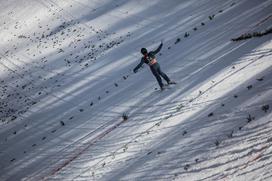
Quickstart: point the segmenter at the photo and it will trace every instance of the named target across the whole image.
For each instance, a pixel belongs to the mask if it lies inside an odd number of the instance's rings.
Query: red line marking
[[[81,150],[78,151],[80,152],[74,153],[76,154],[64,162],[59,166],[51,171],[48,176],[42,178],[44,179],[41,180],[45,180],[50,176],[56,175],[58,172],[68,165],[74,160],[77,158],[84,152],[98,141],[104,137],[118,127],[123,123],[127,121],[125,120],[123,120],[109,128],[91,140],[86,143],[87,144],[86,147]],[[77,150],[78,149],[74,150],[77,151]]]

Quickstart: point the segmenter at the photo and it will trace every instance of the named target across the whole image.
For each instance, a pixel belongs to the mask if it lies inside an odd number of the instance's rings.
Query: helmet
[[[146,54],[148,52],[146,48],[141,48],[141,52],[142,54]]]

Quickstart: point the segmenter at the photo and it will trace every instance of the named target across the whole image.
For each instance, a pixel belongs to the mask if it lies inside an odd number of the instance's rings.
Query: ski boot
[[[173,81],[169,81],[168,83],[167,81],[168,85],[172,84],[176,84],[177,83]]]

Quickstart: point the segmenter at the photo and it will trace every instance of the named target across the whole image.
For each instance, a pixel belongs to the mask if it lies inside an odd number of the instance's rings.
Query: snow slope
[[[0,133],[0,180],[271,180],[272,126],[271,100],[272,92],[272,46],[271,35],[234,42],[230,40],[243,34],[261,31],[271,28],[272,16],[272,0],[200,0],[167,1],[119,0],[8,0],[0,2],[0,41],[0,88],[1,92],[0,113],[1,126]],[[164,45],[158,57],[162,70],[179,83],[159,93],[157,84],[147,65],[135,74],[131,71],[138,64],[141,57],[139,50],[143,47],[154,50],[163,38]],[[127,114],[127,120],[122,116]]]

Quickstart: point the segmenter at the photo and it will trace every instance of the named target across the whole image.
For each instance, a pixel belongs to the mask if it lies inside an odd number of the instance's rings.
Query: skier
[[[146,48],[142,48],[141,51],[141,52],[143,55],[143,56],[140,63],[133,69],[134,73],[136,73],[139,68],[145,63],[149,65],[151,71],[157,80],[159,85],[162,91],[163,89],[164,91],[165,86],[162,81],[161,77],[163,77],[167,83],[168,84],[176,84],[175,82],[170,80],[168,76],[163,72],[162,72],[159,64],[156,59],[155,55],[160,51],[163,45],[163,42],[161,42],[161,43],[157,49],[153,51],[148,52]]]

